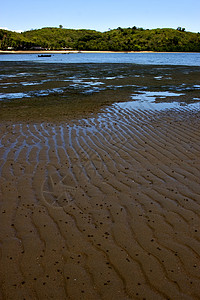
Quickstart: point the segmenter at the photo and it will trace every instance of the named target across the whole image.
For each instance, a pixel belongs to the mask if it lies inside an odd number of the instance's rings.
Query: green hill
[[[186,32],[184,28],[170,29],[166,28],[162,29],[153,29],[151,30],[135,27],[129,28],[123,28],[119,27],[116,29],[105,32],[104,33],[93,30],[87,30],[83,29],[79,30],[59,28],[44,28],[36,30],[32,30],[20,33],[0,29],[0,50],[7,50],[11,49],[16,50],[46,49],[55,50],[71,49],[76,50],[116,51],[170,51],[193,52],[200,52],[200,33]]]

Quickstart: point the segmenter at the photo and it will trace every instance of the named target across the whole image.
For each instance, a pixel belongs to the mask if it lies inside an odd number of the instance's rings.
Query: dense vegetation
[[[200,33],[186,32],[184,28],[179,27],[176,29],[158,29],[146,30],[142,28],[133,27],[131,28],[119,28],[105,32],[100,32],[92,30],[83,30],[65,29],[61,26],[58,28],[44,28],[36,30],[32,30],[20,33],[0,29],[0,50],[34,50],[45,49],[56,50],[71,49],[75,50],[124,51],[177,51],[200,52]]]

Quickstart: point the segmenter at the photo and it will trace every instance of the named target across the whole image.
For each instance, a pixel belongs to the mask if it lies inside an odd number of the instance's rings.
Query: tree
[[[49,48],[53,49],[72,48],[75,50],[99,50],[128,51],[132,50],[139,51],[145,50],[160,51],[191,51],[200,52],[200,33],[184,32],[185,28],[177,27],[178,31],[174,29],[159,29],[147,30],[135,27],[131,28],[123,28],[113,29],[104,33],[92,30],[86,30],[64,29],[61,24],[58,28],[49,27],[38,30],[32,30],[21,33],[14,32],[0,29],[0,50],[7,50],[9,46],[17,50],[23,49],[21,50],[29,49],[33,47]]]
[[[177,27],[177,30],[183,32],[185,31],[185,28],[179,27]]]
[[[59,28],[62,29],[63,27],[63,25],[59,25]]]

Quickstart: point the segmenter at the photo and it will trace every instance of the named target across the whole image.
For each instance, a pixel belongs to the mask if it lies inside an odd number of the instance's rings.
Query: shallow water
[[[45,63],[99,63],[127,63],[142,64],[167,65],[181,65],[196,66],[200,66],[200,53],[72,53],[68,54],[54,54],[50,57],[38,57],[38,54],[7,54],[0,55],[0,61],[25,61]]]
[[[2,119],[20,119],[43,118],[47,119],[56,118],[79,117],[99,113],[106,107],[119,102],[123,102],[123,108],[130,107],[137,109],[167,109],[192,104],[194,108],[199,109],[200,97],[200,68],[188,66],[171,66],[119,64],[42,64],[27,62],[2,62],[0,73],[0,114]]]

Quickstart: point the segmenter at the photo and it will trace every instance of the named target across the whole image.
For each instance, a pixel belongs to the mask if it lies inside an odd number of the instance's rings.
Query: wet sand
[[[1,299],[75,299],[199,299],[200,291],[200,228],[200,132],[199,111],[183,108],[158,112],[124,109],[117,106],[105,109],[103,113],[86,119],[82,118],[67,122],[36,122],[22,123],[1,122],[0,129],[1,135],[0,146],[1,167],[0,190],[1,208],[1,259],[0,263]]]
[[[200,122],[199,97],[200,86],[199,77],[200,71],[198,67],[149,66],[118,64],[84,64],[72,65],[24,63],[1,62],[0,77],[0,249],[0,299],[7,300],[83,299],[87,300],[166,299],[199,299],[200,291]]]
[[[65,121],[74,118],[86,117],[93,114],[96,115],[100,110],[117,102],[124,102],[124,108],[130,100],[137,108],[144,109],[157,109],[165,107],[170,108],[190,105],[199,106],[200,100],[200,68],[187,66],[167,66],[124,64],[90,64],[86,63],[80,64],[71,64],[24,62],[0,62],[0,121],[10,121],[11,123],[35,121],[39,122],[44,121]]]

